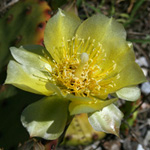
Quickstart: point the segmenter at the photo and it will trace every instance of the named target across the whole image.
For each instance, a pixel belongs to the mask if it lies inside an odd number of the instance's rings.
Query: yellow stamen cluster
[[[79,39],[76,37],[71,40],[68,40],[66,43],[64,39],[61,46],[63,47],[58,48],[54,48],[56,49],[57,60],[53,62],[51,75],[55,82],[60,88],[64,93],[69,93],[80,96],[97,96],[101,94],[101,90],[107,89],[109,87],[114,86],[112,83],[112,79],[109,79],[105,80],[109,72],[110,72],[115,68],[115,64],[110,68],[108,70],[102,71],[99,65],[101,61],[105,61],[106,54],[104,52],[101,45],[99,44],[95,45],[95,40],[91,41],[90,38],[86,41],[82,40],[84,39]],[[60,49],[63,56],[61,55],[57,55],[58,54]],[[61,56],[61,58],[58,57]]]

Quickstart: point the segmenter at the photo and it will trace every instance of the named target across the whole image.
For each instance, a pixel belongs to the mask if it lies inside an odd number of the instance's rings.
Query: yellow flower
[[[10,61],[8,68],[8,74],[5,83],[7,84],[11,84],[23,90],[47,96],[41,100],[28,106],[24,111],[21,118],[22,123],[27,129],[31,136],[38,136],[50,140],[58,138],[62,133],[69,117],[72,115],[83,113],[89,113],[89,121],[94,129],[118,135],[121,120],[123,116],[121,112],[113,103],[118,99],[117,97],[132,101],[136,100],[140,97],[140,92],[136,85],[145,81],[146,80],[139,66],[135,62],[135,58],[133,50],[132,43],[126,41],[126,33],[122,25],[118,23],[112,18],[108,18],[102,14],[96,15],[82,22],[78,17],[72,14],[59,10],[57,14],[47,23],[44,36],[44,43],[46,48],[39,46],[23,46],[19,48],[11,47],[11,53],[16,61]],[[116,97],[112,99],[108,99],[108,95],[116,93]]]

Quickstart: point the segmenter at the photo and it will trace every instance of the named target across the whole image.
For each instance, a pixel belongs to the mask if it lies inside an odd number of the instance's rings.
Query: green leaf
[[[126,87],[121,89],[116,92],[117,96],[122,99],[130,101],[135,101],[139,99],[141,95],[140,89],[138,87],[134,86],[130,87]]]
[[[126,27],[132,24],[135,20],[136,19],[140,16],[137,16],[138,13],[137,12],[141,6],[142,6],[145,1],[146,0],[139,0],[138,2],[137,0],[133,8],[129,19],[124,25]]]
[[[23,112],[21,118],[22,123],[24,127],[26,127],[31,137],[41,137],[45,139],[50,140],[57,139],[63,132],[66,125],[68,113],[68,102],[61,98],[57,96],[50,96],[52,97],[47,97],[28,106]]]
[[[122,118],[123,118],[123,113],[113,104],[112,104],[108,106],[103,108],[101,111],[98,111],[90,115],[88,119],[93,128],[97,131],[100,131],[108,133],[114,134],[118,136],[119,136],[119,130]]]

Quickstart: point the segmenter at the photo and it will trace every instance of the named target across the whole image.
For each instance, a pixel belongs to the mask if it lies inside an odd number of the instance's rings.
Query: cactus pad
[[[87,114],[79,114],[81,115],[76,115],[72,121],[66,133],[65,139],[64,142],[65,145],[86,145],[96,140],[97,140],[101,139],[105,137],[105,133],[101,132],[98,132],[94,130],[88,121],[88,119]]]
[[[21,1],[12,6],[4,16],[0,18],[0,29],[1,27],[0,34],[0,72],[2,68],[2,67],[7,64],[10,57],[9,46],[14,46],[19,47],[20,45],[31,44],[37,44],[42,45],[43,42],[44,30],[46,23],[46,21],[50,18],[50,14],[51,10],[47,3],[45,1],[41,0],[19,0]]]
[[[0,82],[1,84],[5,81],[6,72],[5,74],[6,66],[11,57],[9,49],[10,46],[14,46],[19,47],[20,45],[33,44],[37,44],[42,45],[43,43],[44,31],[46,22],[50,17],[51,9],[45,1],[41,0],[21,0],[11,7],[0,19],[0,76]],[[20,116],[23,109],[28,105],[36,100],[40,99],[41,96],[25,92],[18,89],[10,85],[4,85],[0,85],[0,123],[1,121],[0,128],[0,148],[8,149],[17,149],[18,144],[28,139],[28,135],[26,131],[22,126],[20,120]]]

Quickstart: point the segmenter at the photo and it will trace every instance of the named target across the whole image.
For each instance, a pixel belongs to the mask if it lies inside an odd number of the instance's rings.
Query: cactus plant
[[[1,18],[0,23],[1,28],[0,33],[0,69],[7,64],[9,58],[9,47],[13,45],[17,46],[28,44],[37,44],[42,45],[44,29],[46,22],[50,17],[49,13],[50,9],[46,2],[39,0],[22,0],[11,8],[3,18]],[[24,140],[27,136],[23,137],[24,132],[22,132],[21,124],[17,124],[19,121],[20,114],[25,105],[32,102],[38,98],[32,98],[35,97],[31,94],[17,90],[18,94],[14,95],[10,93],[9,101],[6,96],[4,101],[1,105],[0,113],[2,122],[0,126],[0,140],[3,145],[8,149],[15,144],[17,144],[17,139],[20,142]],[[66,138],[65,139],[64,144],[71,145],[75,145],[82,144],[84,145],[93,141],[94,140],[103,138],[106,135],[103,133],[94,131],[90,125],[87,120],[87,116],[83,113],[82,115],[76,116],[70,126],[66,134]],[[9,128],[11,122],[16,122],[13,124],[17,129],[18,133],[14,132],[14,127]],[[4,113],[7,114],[7,112],[13,112],[4,117],[3,115]],[[10,134],[15,138],[7,139]],[[15,135],[19,133],[19,137]],[[17,121],[15,117],[13,116],[17,116]],[[7,147],[3,144],[7,144]]]
[[[9,47],[12,46],[17,46],[28,44],[37,44],[42,45],[43,39],[44,30],[46,22],[50,17],[50,14],[51,10],[47,3],[45,1],[41,0],[20,0],[17,4],[13,5],[11,9],[1,18],[0,19],[0,29],[1,27],[0,34],[0,70],[1,70],[3,66],[7,64],[9,59],[10,59],[9,51]]]
[[[10,54],[9,47],[15,45],[17,46],[29,44],[35,44],[42,45],[43,38],[45,25],[47,20],[51,17],[50,13],[51,9],[45,1],[41,0],[21,0],[11,7],[0,19],[0,29],[1,27],[0,34],[0,83],[3,84],[5,77],[5,70],[4,66],[6,66],[10,58]],[[1,120],[0,129],[0,147],[4,147],[6,149],[15,149],[19,142],[23,142],[23,141],[28,139],[28,135],[25,131],[20,122],[20,116],[23,108],[30,103],[38,99],[35,95],[29,93],[23,92],[15,88],[16,87],[0,85],[0,122]]]
[[[105,133],[103,132],[98,132],[94,130],[88,121],[88,119],[87,114],[81,114],[76,116],[75,116],[68,129],[66,133],[65,139],[64,141],[64,145],[86,145],[96,140],[97,140],[101,139],[105,137]]]

